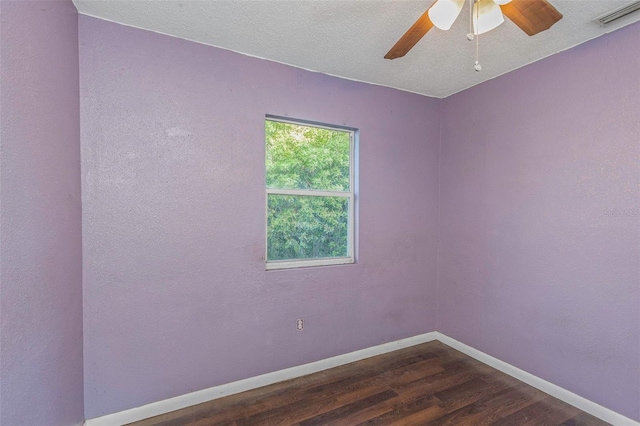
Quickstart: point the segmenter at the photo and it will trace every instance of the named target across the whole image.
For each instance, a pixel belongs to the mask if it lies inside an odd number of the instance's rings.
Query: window
[[[266,161],[266,188],[267,208],[266,269],[276,269],[354,263],[354,130],[272,117],[265,119]]]

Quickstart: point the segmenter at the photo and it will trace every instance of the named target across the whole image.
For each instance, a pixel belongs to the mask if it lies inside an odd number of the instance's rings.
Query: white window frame
[[[266,187],[266,167],[265,170],[265,186],[266,190],[265,203],[265,270],[273,270],[325,266],[351,264],[355,263],[355,186],[355,157],[356,129],[313,122],[267,115],[264,120],[273,121],[303,126],[319,128],[335,131],[345,132],[349,134],[350,145],[349,150],[349,191],[334,191],[287,189],[274,189]],[[268,261],[268,205],[269,195],[282,195],[332,197],[348,198],[347,256],[343,257],[281,260]],[[266,146],[266,133],[265,135],[265,148]],[[266,147],[265,149],[265,161],[266,159]]]

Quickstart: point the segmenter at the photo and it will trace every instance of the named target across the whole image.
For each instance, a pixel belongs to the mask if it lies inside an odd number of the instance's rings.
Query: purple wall
[[[0,321],[1,329],[0,404],[2,408],[0,419],[1,425],[70,425],[83,423],[81,218],[78,48],[77,12],[70,1],[0,1],[0,127],[1,205],[0,216],[1,248],[0,265],[1,280]]]
[[[640,120],[640,24],[636,24],[487,82],[446,99],[443,110],[441,169],[441,224],[438,268],[438,330],[467,344],[634,419],[640,420],[640,195],[639,188]]]
[[[174,38],[80,16],[80,38],[84,272],[85,385],[86,415],[90,418],[217,385],[435,330],[436,254],[439,127],[441,101],[394,90],[321,75]],[[360,128],[359,255],[356,265],[265,272],[263,258],[265,241],[264,114],[273,114]],[[305,318],[304,332],[295,331],[295,318]]]

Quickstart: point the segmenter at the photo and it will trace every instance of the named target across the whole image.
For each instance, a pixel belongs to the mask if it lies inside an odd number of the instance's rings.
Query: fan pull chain
[[[479,62],[479,36],[476,36],[476,58],[474,68],[476,72],[480,72],[482,68],[482,67]]]
[[[470,41],[474,40],[473,27],[473,8],[474,0],[469,0],[469,32],[467,35],[467,39]]]
[[[474,68],[476,72],[480,72],[482,68],[482,67],[479,62],[479,34],[476,34],[476,58]],[[476,25],[478,25],[479,21],[479,7],[477,7],[476,10]],[[474,0],[477,2],[480,0]]]

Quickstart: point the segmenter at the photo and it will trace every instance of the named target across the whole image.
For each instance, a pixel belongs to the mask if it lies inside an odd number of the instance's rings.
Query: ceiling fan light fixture
[[[428,15],[432,23],[438,28],[442,30],[449,30],[462,10],[465,0],[438,0],[428,11]]]
[[[493,0],[479,0],[474,3],[473,16],[473,20],[474,34],[477,35],[485,33],[494,29],[504,22],[504,18],[500,6]]]
[[[513,0],[494,0],[495,3],[499,5],[504,5],[511,2]]]

